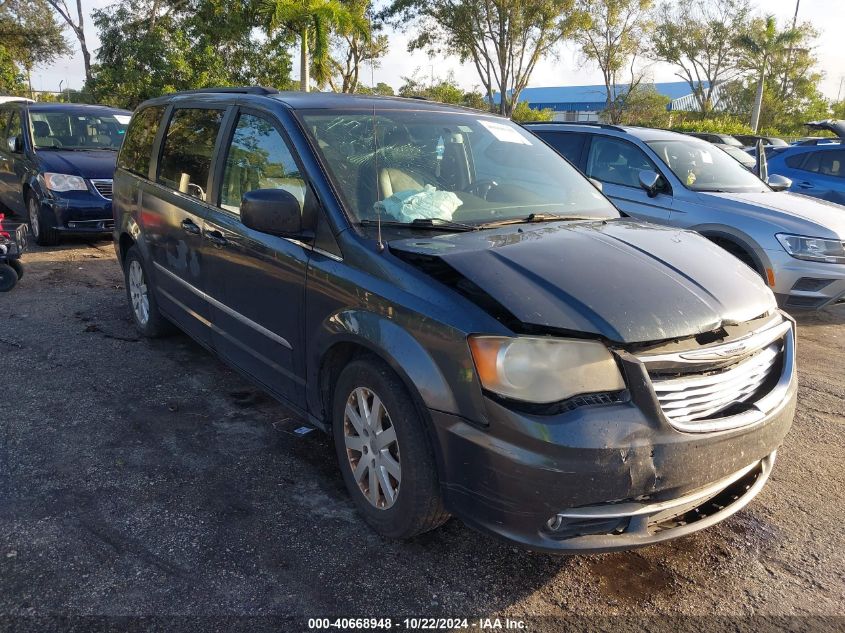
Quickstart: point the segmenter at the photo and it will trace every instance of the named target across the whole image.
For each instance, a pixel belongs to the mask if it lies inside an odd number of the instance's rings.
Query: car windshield
[[[120,146],[131,114],[118,112],[99,112],[95,114],[67,109],[39,110],[30,112],[31,128],[35,148],[41,150],[85,150],[94,149],[117,150]]]
[[[756,176],[720,149],[704,142],[681,140],[647,142],[652,149],[682,182],[688,188],[695,191],[724,192],[740,193],[769,191],[768,187]]]
[[[443,230],[458,229],[457,223],[474,226],[505,221],[559,219],[603,219],[619,217],[619,212],[587,179],[543,142],[510,121],[478,113],[402,110],[352,110],[343,112],[309,111],[301,113],[302,120],[353,220],[364,224],[379,217],[383,221],[420,225],[424,222]]]

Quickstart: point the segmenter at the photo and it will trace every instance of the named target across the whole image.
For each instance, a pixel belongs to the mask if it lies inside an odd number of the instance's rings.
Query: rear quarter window
[[[586,138],[584,134],[565,132],[543,132],[539,135],[560,154],[562,155],[574,165],[579,166],[580,161]]]
[[[153,145],[160,121],[164,110],[164,106],[155,106],[144,109],[133,116],[123,141],[117,162],[118,167],[144,177],[148,176]]]

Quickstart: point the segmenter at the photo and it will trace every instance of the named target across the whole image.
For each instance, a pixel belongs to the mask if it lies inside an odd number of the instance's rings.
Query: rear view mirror
[[[23,137],[20,135],[8,137],[7,141],[9,150],[13,153],[21,153],[23,150]]]
[[[639,182],[641,187],[648,193],[649,197],[654,197],[661,191],[663,184],[662,177],[657,172],[649,170],[644,170],[639,172]]]
[[[241,222],[247,227],[264,233],[281,236],[296,236],[302,234],[302,211],[298,199],[288,191],[281,189],[257,189],[244,194],[240,207]]]
[[[782,191],[786,190],[790,188],[792,184],[792,180],[789,178],[778,174],[774,174],[769,176],[767,183],[773,191]]]

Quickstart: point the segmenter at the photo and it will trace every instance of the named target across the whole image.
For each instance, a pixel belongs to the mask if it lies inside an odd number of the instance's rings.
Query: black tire
[[[59,233],[56,229],[54,217],[49,217],[44,211],[36,194],[30,192],[27,197],[27,221],[29,225],[29,230],[35,242],[41,246],[52,246],[58,244],[60,239]],[[33,216],[37,221],[33,223]]]
[[[737,244],[729,240],[720,238],[709,238],[713,242],[741,261],[766,280],[766,276],[750,253]]]
[[[342,370],[335,387],[333,398],[333,433],[338,460],[345,484],[358,510],[370,526],[383,536],[394,539],[407,539],[440,526],[450,517],[443,507],[434,458],[421,415],[402,382],[392,370],[377,358],[369,356],[353,361]],[[389,507],[378,507],[371,502],[354,475],[352,459],[356,452],[347,450],[345,428],[352,428],[345,415],[346,406],[359,387],[379,396],[387,415],[384,423],[395,430],[398,460],[401,470],[395,499]],[[358,464],[367,454],[363,450],[357,452]],[[361,480],[369,479],[369,467]],[[388,479],[388,485],[392,485],[395,479]],[[370,459],[375,459],[370,448]]]
[[[23,279],[24,273],[24,269],[19,259],[12,259],[7,262],[16,272],[19,280]]]
[[[145,338],[158,338],[172,333],[174,329],[173,325],[161,315],[146,266],[137,246],[133,245],[127,252],[124,261],[124,275],[127,297],[132,317],[137,329]],[[143,310],[138,310],[133,303],[133,290],[130,279],[136,264],[142,275],[142,281],[145,288],[147,302],[146,319],[142,319]]]
[[[19,278],[14,268],[7,264],[0,264],[0,292],[9,292],[17,283]]]

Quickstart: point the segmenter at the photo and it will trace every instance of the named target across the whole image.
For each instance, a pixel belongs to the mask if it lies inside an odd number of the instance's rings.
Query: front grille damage
[[[754,405],[781,383],[785,372],[792,369],[785,366],[787,345],[791,345],[792,328],[790,322],[776,316],[757,329],[738,338],[698,347],[690,347],[661,354],[652,352],[638,357],[645,367],[655,396],[666,419],[678,429],[689,432],[722,430],[739,426],[757,419],[759,416],[741,416],[754,410]],[[714,424],[715,420],[725,420],[724,424]]]

